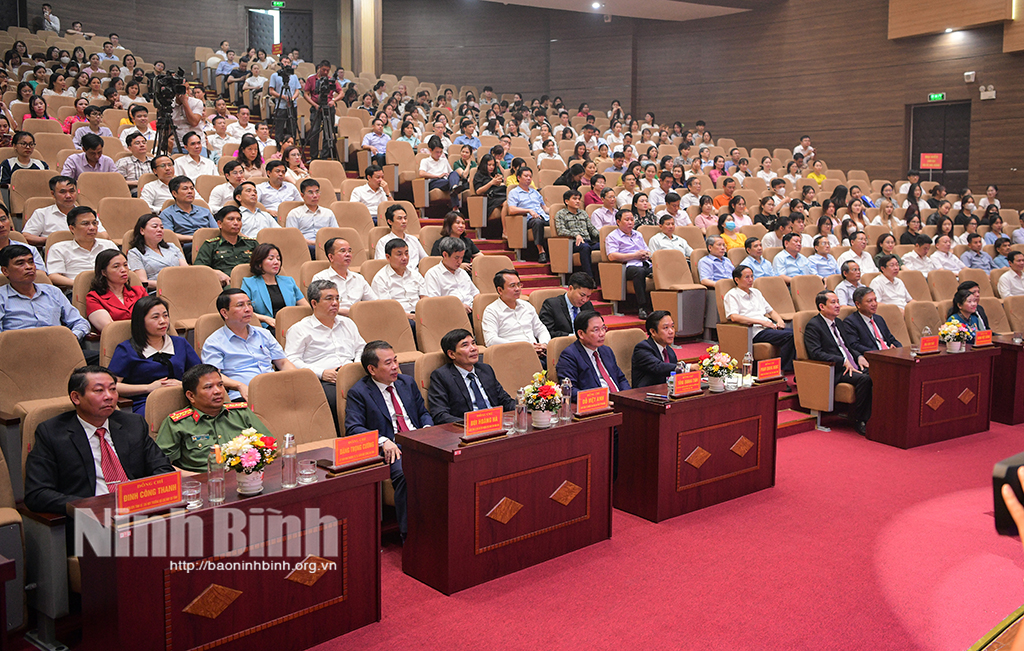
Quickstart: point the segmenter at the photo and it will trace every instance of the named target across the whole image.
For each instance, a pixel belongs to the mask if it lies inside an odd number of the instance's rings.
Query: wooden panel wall
[[[174,2],[155,0],[48,0],[64,28],[76,20],[81,20],[86,30],[105,35],[115,31],[125,46],[137,53],[148,63],[161,58],[170,66],[180,66],[187,71],[191,68],[196,46],[206,46],[216,49],[221,40],[227,39],[235,50],[245,48],[247,27],[246,3],[235,0],[178,0]],[[288,10],[312,11],[314,20],[314,59],[326,58],[337,64],[339,60],[339,0],[288,0]],[[32,10],[38,12],[38,3]]]
[[[988,182],[1000,185],[1000,194],[1016,206],[1024,207],[1024,186],[1018,154],[1024,147],[1024,75],[1019,75],[1024,56],[1001,53],[1002,26],[996,26],[957,33],[888,41],[888,14],[886,0],[849,0],[839,3],[822,0],[778,4],[770,12],[755,12],[701,21],[699,30],[678,24],[637,21],[638,109],[655,111],[658,116],[679,116],[687,125],[704,118],[714,135],[732,137],[745,146],[793,147],[806,132],[829,164],[844,169],[865,169],[876,177],[901,177],[907,169],[907,105],[925,103],[929,92],[946,92],[949,100],[972,100],[970,185],[978,193]],[[978,85],[996,85],[998,100],[979,102]],[[978,82],[965,85],[962,73],[976,70]]]
[[[925,2],[918,0],[889,0],[889,14],[888,37],[892,39],[929,34],[941,33],[946,29],[960,29],[986,25],[1002,21],[1012,20],[1012,0],[973,0],[967,3],[960,0],[932,0]]]

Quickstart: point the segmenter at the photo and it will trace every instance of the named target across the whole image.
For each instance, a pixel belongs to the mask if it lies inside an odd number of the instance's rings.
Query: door
[[[312,38],[313,24],[311,12],[304,12],[281,10],[280,15],[281,42],[287,52],[296,47],[299,51],[299,55],[305,62],[316,63],[312,61],[313,55]]]
[[[959,193],[962,188],[967,187],[969,160],[971,102],[962,102],[912,106],[910,158],[907,169],[916,169],[920,167],[922,153],[942,153],[942,170],[922,170],[921,180],[932,180],[944,185],[950,193]]]
[[[272,47],[276,42],[277,21],[276,16],[265,10],[250,10],[248,12],[248,44],[250,48],[262,49],[270,55],[272,51]]]

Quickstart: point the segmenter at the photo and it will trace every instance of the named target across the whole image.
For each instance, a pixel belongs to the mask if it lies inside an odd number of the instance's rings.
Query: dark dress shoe
[[[862,436],[866,436],[866,422],[862,421],[858,421],[855,426],[855,429],[858,434]]]

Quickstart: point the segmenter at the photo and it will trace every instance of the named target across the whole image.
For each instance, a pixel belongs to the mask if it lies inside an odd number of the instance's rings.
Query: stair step
[[[548,275],[525,275],[521,274],[520,277],[524,287],[531,287],[535,288],[546,287],[550,288],[559,286],[559,280],[557,277]]]
[[[778,438],[812,430],[815,426],[815,418],[806,412],[798,411],[791,409],[780,409],[777,414],[777,436]]]
[[[444,219],[424,218],[420,218],[419,222],[421,226],[443,226]]]
[[[778,396],[778,409],[799,409],[800,407],[798,393],[795,391],[791,393],[780,393]]]
[[[507,248],[504,240],[499,240],[477,239],[475,238],[471,241],[482,251],[497,251],[508,252],[514,256],[514,252]]]
[[[494,256],[503,256],[509,258],[510,263],[515,263],[515,256],[514,252],[508,251],[503,251],[481,250],[481,255]]]
[[[552,275],[549,264],[541,264],[536,262],[524,261],[516,261],[514,266],[521,276],[528,275],[547,275],[556,280],[558,280],[558,276]]]

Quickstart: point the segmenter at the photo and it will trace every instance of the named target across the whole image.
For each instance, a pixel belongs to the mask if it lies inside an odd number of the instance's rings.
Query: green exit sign
[[[273,1],[271,3],[273,7],[278,8],[284,8],[285,6],[285,0],[271,0]]]
[[[946,98],[946,93],[932,93],[928,95],[928,101],[933,102],[940,101],[944,101]],[[275,5],[276,7],[276,2]]]

